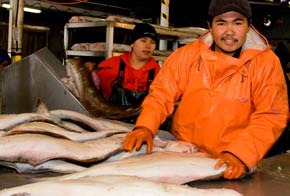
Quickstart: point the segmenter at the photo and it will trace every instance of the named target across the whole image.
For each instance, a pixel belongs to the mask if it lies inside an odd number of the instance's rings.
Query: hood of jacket
[[[152,69],[155,69],[157,65],[159,66],[157,62],[155,61],[153,57],[150,57],[148,64],[145,65],[147,66],[143,66],[140,70],[147,72],[148,71]],[[126,65],[131,65],[130,60],[130,58],[132,54],[132,52],[127,52],[125,53],[120,56],[123,61],[124,61]],[[130,66],[130,68],[134,69],[134,68]]]
[[[256,30],[254,26],[250,25],[250,28],[247,34],[245,42],[242,47],[241,53],[240,60],[247,61],[262,53],[263,51],[271,49],[269,44],[266,38]],[[213,39],[212,35],[210,31],[207,31],[200,36],[199,41],[203,43],[203,48],[207,50],[210,48],[213,43]]]

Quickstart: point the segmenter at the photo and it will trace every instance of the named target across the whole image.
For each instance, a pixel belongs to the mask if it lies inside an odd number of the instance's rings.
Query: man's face
[[[132,52],[139,58],[144,60],[148,60],[153,54],[154,51],[156,47],[156,43],[155,42],[152,38],[147,37],[143,37],[138,39],[130,46],[134,49],[133,50]]]
[[[246,39],[247,32],[249,31],[249,25],[246,17],[237,12],[231,11],[230,12],[226,12],[217,16],[214,16],[211,27],[209,24],[209,29],[211,32],[216,46],[215,50],[224,54],[232,56],[236,50],[240,48],[244,43]]]

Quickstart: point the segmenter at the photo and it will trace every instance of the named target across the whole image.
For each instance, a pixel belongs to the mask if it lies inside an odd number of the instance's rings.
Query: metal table
[[[249,176],[244,177],[243,179],[237,180],[220,180],[202,181],[198,181],[189,183],[190,186],[200,188],[228,188],[233,189],[237,191],[246,196],[290,196],[290,153],[286,153],[284,154],[278,155],[264,159],[258,167],[257,172]]]
[[[247,176],[242,179],[238,180],[222,180],[198,181],[187,184],[192,187],[203,188],[229,188],[235,190],[239,192],[245,196],[285,196],[290,195],[290,153],[284,153],[286,154],[277,155],[263,160],[254,174]],[[0,168],[0,189],[18,186],[21,185],[33,182],[33,178],[42,177],[55,176],[60,174],[53,173],[27,174],[19,174],[12,170],[7,168]]]

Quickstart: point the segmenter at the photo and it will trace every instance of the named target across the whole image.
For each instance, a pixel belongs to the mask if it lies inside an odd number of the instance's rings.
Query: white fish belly
[[[0,191],[0,196],[45,196],[98,196],[96,195],[105,196],[168,196],[238,196],[242,195],[232,189],[204,189],[192,188],[188,186],[154,182],[142,178],[131,176],[110,175],[104,176],[87,177],[74,180],[56,181],[50,181],[31,184],[8,189]]]

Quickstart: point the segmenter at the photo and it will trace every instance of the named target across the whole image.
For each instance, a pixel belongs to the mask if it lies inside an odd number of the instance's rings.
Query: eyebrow
[[[239,18],[236,18],[232,21],[234,22],[241,21],[245,21],[245,19],[243,18],[237,17]],[[228,22],[228,21],[221,18],[216,20],[214,21],[216,22]]]

